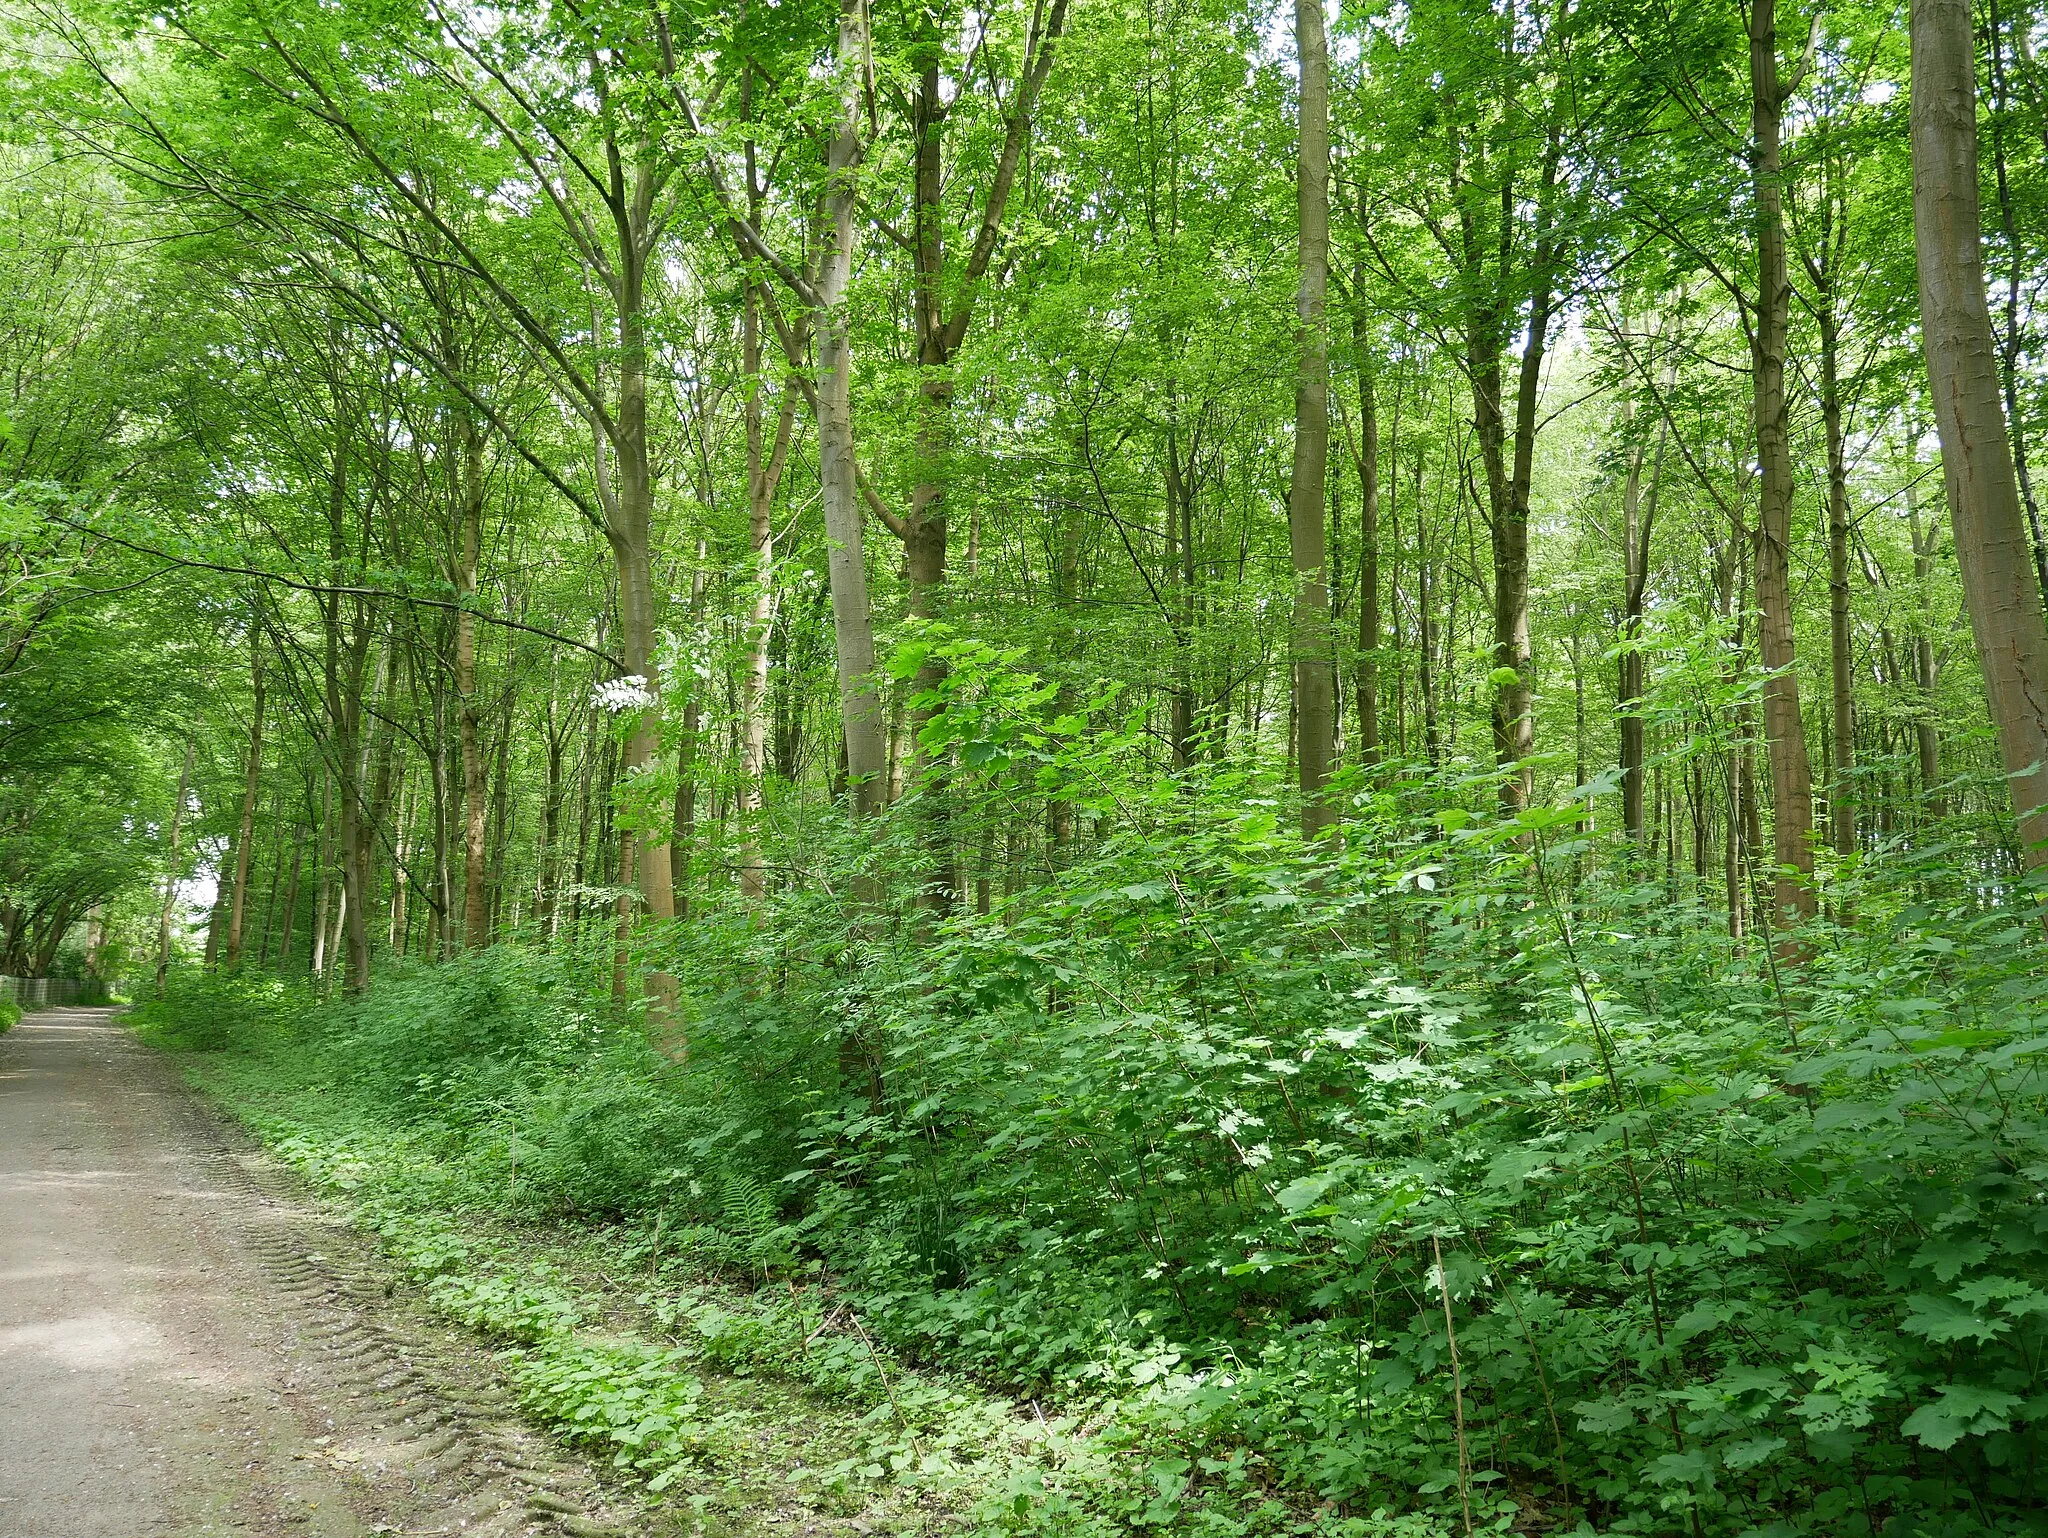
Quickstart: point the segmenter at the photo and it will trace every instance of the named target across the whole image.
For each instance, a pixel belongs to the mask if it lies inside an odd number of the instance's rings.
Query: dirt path
[[[375,1257],[338,1225],[293,1200],[290,1186],[102,1009],[58,1009],[33,1014],[0,1039],[0,1538],[146,1538],[246,1534],[355,1538],[370,1534],[617,1534],[636,1530],[607,1509],[595,1479],[521,1426],[476,1347],[387,1301]]]

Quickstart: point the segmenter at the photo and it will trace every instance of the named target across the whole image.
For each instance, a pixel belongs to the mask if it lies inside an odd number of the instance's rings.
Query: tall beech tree
[[[1785,373],[1792,299],[1784,211],[1785,164],[1781,139],[1785,108],[1808,66],[1806,60],[1788,77],[1781,60],[1777,0],[1757,0],[1745,10],[1749,57],[1751,190],[1755,225],[1755,280],[1748,322],[1759,491],[1754,540],[1754,573],[1760,657],[1770,675],[1764,690],[1764,722],[1772,785],[1776,908],[1780,921],[1791,922],[1814,912],[1811,771],[1795,660],[1790,534],[1795,485]]]
[[[1968,6],[1949,0],[1914,0],[1911,11],[1913,196],[1922,334],[1958,563],[2026,862],[2035,871],[2048,866],[2048,627],[2031,565],[2028,539],[2000,396],[1997,356],[1984,280],[1979,206],[1975,55]]]

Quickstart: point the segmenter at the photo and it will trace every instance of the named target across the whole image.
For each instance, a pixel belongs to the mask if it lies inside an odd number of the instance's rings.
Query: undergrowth
[[[1713,1535],[2042,1533],[2041,1423],[2048,1418],[2048,1003],[2040,937],[2006,895],[1957,881],[1936,847],[1825,871],[1835,924],[1740,944],[1674,880],[1588,866],[1570,807],[1490,821],[1452,804],[1369,817],[1334,866],[1311,860],[1268,810],[1219,797],[1159,804],[1149,825],[981,914],[865,921],[822,883],[774,896],[765,915],[707,914],[669,933],[658,956],[686,985],[668,1035],[688,1035],[687,1067],[652,1049],[644,1022],[589,991],[593,956],[521,945],[382,977],[368,998],[320,1001],[275,981],[189,976],[147,1018],[161,1041],[218,1053],[230,1099],[267,1096],[279,1148],[362,1211],[445,1311],[501,1342],[529,1406],[661,1491],[738,1454],[760,1425],[718,1380],[776,1381],[851,1417],[853,1440],[798,1478],[827,1503],[886,1486],[986,1533],[1381,1534],[1508,1530]],[[653,1325],[630,1337],[599,1329],[588,1291],[464,1236],[481,1221],[549,1224],[598,1244]]]

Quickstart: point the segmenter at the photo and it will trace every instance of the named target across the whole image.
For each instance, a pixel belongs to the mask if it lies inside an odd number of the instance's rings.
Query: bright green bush
[[[147,1039],[186,1050],[204,1052],[261,1047],[299,1031],[315,997],[303,987],[255,972],[217,973],[187,967],[169,972],[163,999],[147,998],[129,1009],[126,1017]]]

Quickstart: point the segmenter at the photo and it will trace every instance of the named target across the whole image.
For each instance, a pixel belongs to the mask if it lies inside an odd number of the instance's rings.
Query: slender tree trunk
[[[271,821],[272,869],[267,888],[263,920],[259,936],[257,963],[259,968],[267,966],[270,958],[270,944],[276,921],[276,913],[284,875],[285,841],[284,824],[285,797],[281,790],[273,797],[273,811]]]
[[[631,227],[620,230],[620,266],[615,293],[619,342],[616,426],[611,438],[616,455],[616,494],[606,511],[618,579],[619,643],[627,674],[641,679],[647,703],[636,712],[620,769],[627,778],[652,769],[660,756],[662,686],[655,660],[657,632],[652,556],[653,486],[647,423],[645,287],[648,244],[640,227],[652,198],[650,168],[643,163],[636,176]],[[622,830],[622,839],[639,845],[630,861],[649,917],[657,921],[674,918],[669,839],[658,829]],[[673,1005],[674,981],[657,972],[648,979],[660,1015]]]
[[[776,618],[774,503],[793,430],[796,391],[786,386],[782,391],[772,449],[764,451],[758,297],[751,287],[745,297],[742,318],[742,352],[749,388],[745,405],[751,598],[746,624],[746,652],[740,683],[741,770],[739,792],[739,878],[742,898],[755,905],[766,897],[766,872],[761,858],[759,818],[764,805],[768,763],[768,696],[771,640]]]
[[[391,954],[405,955],[404,942],[409,927],[408,910],[409,871],[413,854],[412,828],[418,800],[416,788],[408,781],[401,781],[397,801],[394,844],[395,856],[391,877],[391,894],[387,928],[387,949]]]
[[[368,875],[374,835],[362,794],[361,766],[357,763],[341,783],[337,809],[342,873],[341,911],[338,917],[336,943],[343,957],[344,985],[351,994],[365,992],[369,983],[369,952],[368,929],[369,886]]]
[[[188,738],[170,821],[166,878],[159,916],[155,994],[158,999],[164,998],[171,948],[171,923],[176,897],[184,815],[197,744]]]
[[[687,696],[677,744],[677,777],[674,804],[674,852],[671,863],[675,885],[674,912],[680,919],[689,917],[691,862],[695,833],[697,793],[697,759],[702,717],[702,685],[692,679]],[[706,541],[698,540],[695,565],[691,576],[689,612],[692,630],[701,622],[706,584]]]
[[[251,721],[244,794],[236,843],[237,854],[233,874],[233,889],[225,945],[225,965],[232,970],[240,964],[247,904],[247,889],[254,842],[254,821],[260,786],[264,700],[264,676],[259,628],[252,615],[251,634]]]
[[[1558,167],[1558,151],[1554,142],[1547,153],[1537,199],[1527,330],[1518,368],[1512,466],[1507,482],[1505,500],[1494,507],[1493,665],[1500,682],[1495,686],[1492,721],[1497,763],[1521,765],[1519,771],[1502,779],[1503,807],[1512,814],[1527,806],[1533,790],[1534,717],[1533,708],[1534,664],[1530,617],[1530,563],[1528,542],[1534,450],[1540,423],[1538,412],[1543,367],[1554,306],[1552,202]]]
[[[317,876],[311,941],[310,972],[315,979],[324,980],[329,964],[329,920],[333,899],[333,783],[331,771],[322,769],[322,800],[315,852]]]
[[[1382,644],[1380,499],[1380,446],[1378,406],[1373,368],[1367,349],[1369,338],[1362,302],[1354,321],[1354,339],[1358,356],[1360,407],[1359,473],[1361,490],[1359,650],[1354,687],[1358,726],[1358,763],[1369,768],[1378,766],[1382,759],[1380,711],[1380,649]]]
[[[561,815],[567,792],[564,761],[565,737],[557,730],[551,699],[546,724],[545,782],[539,855],[537,860],[535,906],[536,929],[544,941],[552,940],[557,928],[561,860],[560,841]]]
[[[376,853],[386,841],[382,832],[393,819],[395,796],[402,783],[402,766],[398,759],[393,707],[399,672],[400,655],[395,634],[387,632],[372,691],[372,712],[376,721],[364,751],[370,789],[366,802],[365,831],[360,882],[364,895],[364,913],[366,927],[374,917],[377,888]]]
[[[1930,818],[1939,821],[1947,812],[1940,792],[1941,776],[1936,709],[1936,660],[1927,610],[1933,570],[1935,531],[1922,526],[1913,486],[1909,480],[1906,490],[1910,535],[1914,561],[1916,599],[1912,648],[1917,699],[1914,728],[1922,801]]]
[[[864,819],[882,810],[887,774],[882,712],[875,683],[875,653],[864,557],[863,520],[853,445],[850,392],[850,317],[846,305],[855,243],[863,67],[867,54],[866,13],[862,0],[841,0],[837,49],[838,115],[829,144],[825,204],[826,243],[816,288],[821,305],[814,324],[818,340],[818,429],[821,487],[835,632],[841,714],[852,810]]]
[[[426,698],[420,712],[420,731],[429,782],[422,792],[428,802],[428,822],[423,836],[431,840],[431,867],[427,883],[418,890],[427,908],[420,953],[433,962],[443,959],[451,937],[454,917],[451,845],[453,817],[450,802],[447,702],[447,670],[437,667],[427,672]],[[451,644],[452,626],[445,615],[433,640],[436,653],[444,652]],[[423,672],[416,659],[409,672],[416,702],[419,697]]]
[[[1621,632],[1622,648],[1618,661],[1617,716],[1624,830],[1632,846],[1639,852],[1644,844],[1644,774],[1646,758],[1645,724],[1642,712],[1646,672],[1641,647],[1649,557],[1649,537],[1655,520],[1656,474],[1653,470],[1651,496],[1646,514],[1642,493],[1642,453],[1639,449],[1631,453],[1622,495],[1624,596]],[[1663,443],[1661,429],[1658,456],[1661,465]]]
[[[1856,850],[1855,779],[1856,764],[1853,701],[1853,655],[1850,617],[1848,468],[1839,377],[1839,330],[1831,292],[1823,292],[1819,306],[1822,409],[1828,468],[1827,525],[1829,559],[1831,694],[1833,751],[1829,795],[1831,842],[1837,855],[1849,856]]]
[[[489,917],[486,890],[487,779],[481,733],[478,682],[477,624],[473,610],[481,552],[482,515],[485,497],[483,441],[465,409],[457,412],[460,465],[451,569],[458,607],[455,617],[454,671],[462,781],[463,877],[463,946],[476,951],[488,945]]]
[[[219,959],[230,895],[230,874],[237,861],[237,849],[231,832],[223,868],[217,875],[215,898],[209,910],[202,964],[209,971],[214,969]]]
[[[1056,516],[1056,552],[1052,577],[1063,653],[1071,659],[1079,657],[1086,638],[1079,618],[1080,588],[1082,569],[1082,528],[1078,511],[1069,503],[1061,505]],[[1074,831],[1073,802],[1056,793],[1048,797],[1046,808],[1047,869],[1056,871],[1063,862]],[[1071,686],[1063,683],[1056,707],[1064,713],[1072,707]]]
[[[615,1003],[624,1004],[629,996],[630,941],[633,918],[633,901],[623,890],[635,886],[635,853],[643,846],[621,827],[618,831],[616,884],[621,890],[613,905],[613,948],[611,974],[611,997]]]
[[[1329,252],[1329,67],[1323,0],[1295,0],[1295,31],[1300,72],[1297,180],[1298,231],[1297,368],[1294,408],[1295,427],[1289,501],[1289,527],[1295,589],[1292,631],[1299,779],[1304,837],[1325,837],[1337,825],[1336,811],[1327,789],[1334,751],[1335,670],[1331,644],[1325,511],[1329,424],[1327,295]]]
[[[953,441],[954,384],[945,291],[943,126],[945,113],[935,28],[927,27],[923,41],[924,64],[913,103],[915,256],[917,280],[916,327],[919,369],[915,451],[919,469],[903,530],[907,614],[913,621],[937,621],[944,614],[949,534],[947,497]],[[946,763],[930,758],[921,737],[936,707],[917,704],[909,708],[909,776],[920,788],[926,871],[920,902],[937,911],[949,911],[956,903],[959,883],[951,831],[951,788]],[[927,653],[909,687],[913,695],[932,695],[943,685],[948,669],[935,650]]]
[[[1912,0],[1911,20],[1914,206],[1923,338],[1960,572],[2028,869],[2048,869],[2048,636],[2000,400],[1996,353],[1984,283],[1979,216],[1974,56],[1968,0]]]
[[[1758,284],[1751,332],[1754,409],[1760,488],[1754,564],[1761,660],[1770,674],[1764,693],[1764,722],[1772,778],[1777,923],[1791,924],[1814,914],[1811,778],[1796,671],[1790,569],[1790,529],[1794,484],[1784,371],[1791,297],[1783,214],[1782,112],[1786,96],[1777,55],[1776,0],[1754,0],[1748,22],[1752,120],[1752,168],[1757,230]]]
[[[1020,73],[1012,91],[1003,140],[984,196],[980,223],[954,292],[950,292],[943,234],[947,165],[943,132],[952,104],[947,100],[937,13],[929,13],[913,44],[918,80],[912,96],[913,243],[919,404],[916,431],[918,477],[900,533],[905,545],[908,613],[915,619],[938,619],[943,613],[949,537],[948,507],[956,384],[951,367],[972,321],[978,289],[994,253],[1039,96],[1063,29],[1069,0],[1038,0],[1030,22]],[[960,885],[951,824],[951,793],[942,764],[928,762],[920,734],[933,713],[929,705],[911,708],[914,769],[922,785],[927,875],[922,901],[943,912],[957,903]],[[945,661],[934,652],[926,654],[911,688],[916,695],[935,692],[945,679]]]
[[[1194,571],[1192,489],[1187,468],[1183,466],[1178,421],[1178,388],[1169,383],[1170,415],[1165,438],[1165,503],[1162,528],[1165,558],[1170,584],[1168,619],[1173,641],[1173,676],[1169,704],[1169,737],[1172,768],[1178,773],[1191,767],[1195,757],[1195,690],[1193,644]]]
[[[1425,752],[1432,768],[1442,767],[1444,755],[1440,726],[1439,685],[1437,668],[1438,622],[1436,613],[1437,579],[1427,543],[1427,521],[1421,503],[1422,467],[1419,461],[1413,467],[1415,494],[1411,504],[1416,524],[1417,607],[1419,652],[1418,663]]]
[[[489,857],[486,888],[488,921],[486,941],[503,934],[507,920],[505,912],[505,873],[507,849],[514,832],[517,803],[512,799],[509,762],[513,727],[511,690],[506,691],[496,731],[491,776]],[[508,671],[517,670],[516,652],[507,662]],[[515,894],[511,910],[516,914],[518,901]]]
[[[582,890],[591,867],[592,826],[594,802],[593,787],[602,746],[598,712],[593,710],[578,766],[577,842],[570,885],[574,891],[569,909],[569,922],[572,945],[580,941],[584,900]],[[560,926],[560,911],[557,907],[557,931]]]

